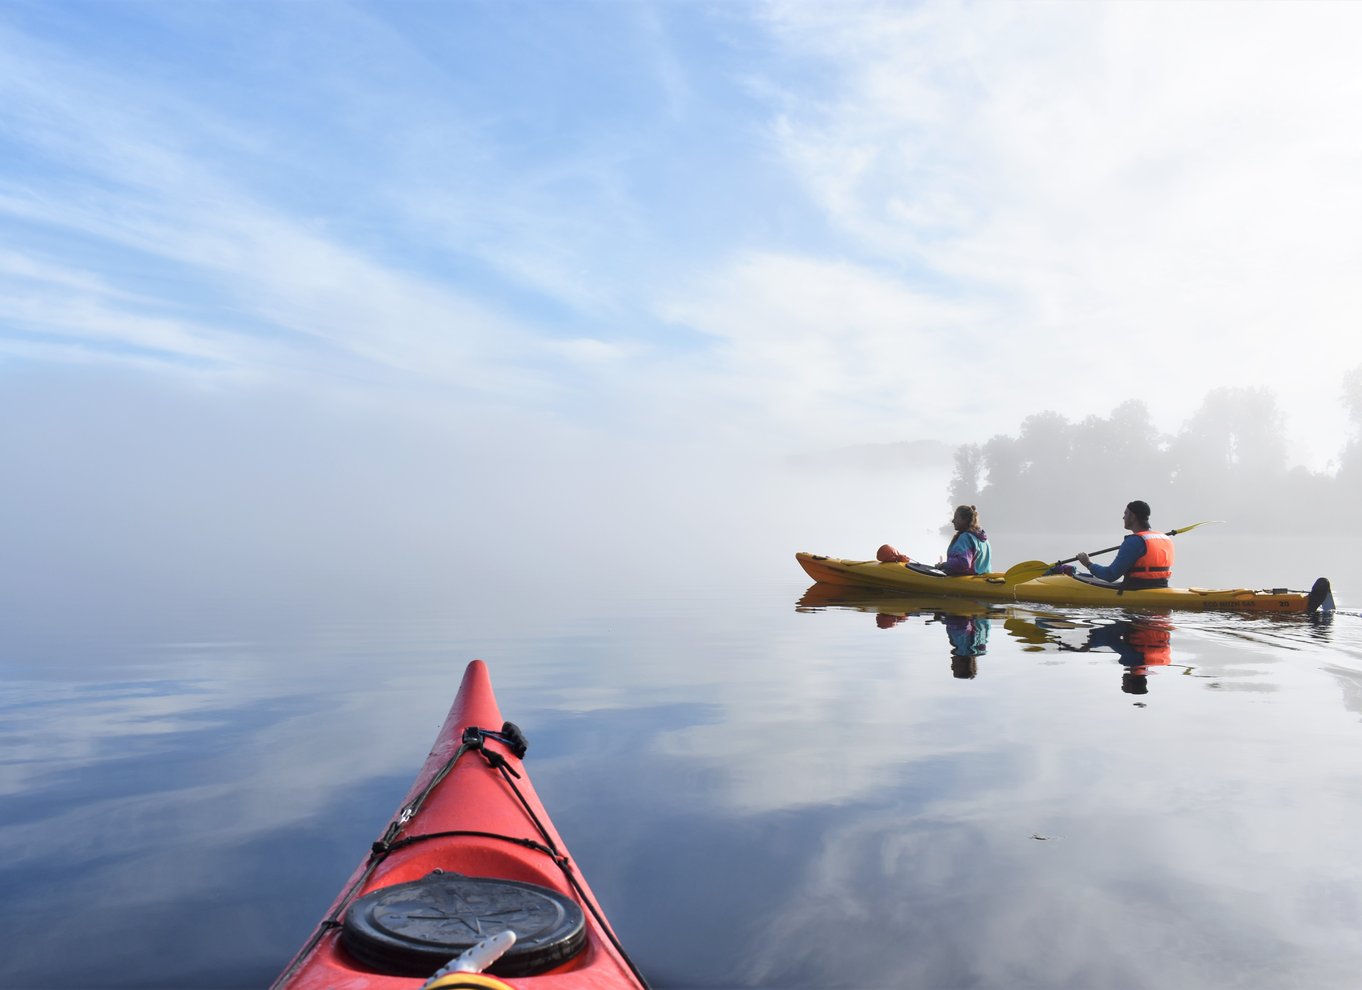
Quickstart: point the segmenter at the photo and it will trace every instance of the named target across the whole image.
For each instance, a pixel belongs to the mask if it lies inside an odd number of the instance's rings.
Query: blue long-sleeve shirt
[[[1127,575],[1136,562],[1145,552],[1145,541],[1138,535],[1133,533],[1124,538],[1116,557],[1110,565],[1090,563],[1090,571],[1097,578],[1111,582],[1118,582]]]

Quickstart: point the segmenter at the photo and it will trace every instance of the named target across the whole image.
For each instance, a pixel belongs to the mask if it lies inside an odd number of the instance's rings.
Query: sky
[[[611,552],[674,536],[652,510],[663,502],[699,506],[720,538],[772,505],[779,487],[743,489],[723,468],[866,443],[982,441],[1047,408],[1077,420],[1143,397],[1161,429],[1176,430],[1213,386],[1269,386],[1280,398],[1297,462],[1327,470],[1345,440],[1341,376],[1362,363],[1362,131],[1354,125],[1362,91],[1355,53],[1362,8],[1353,4],[738,2],[64,2],[0,0],[0,449],[11,475],[0,505],[26,522],[16,539],[36,561],[48,543],[90,547],[85,562],[181,555],[192,533],[222,561],[247,544],[422,546],[440,516],[479,514],[479,526],[443,519],[451,535],[432,557],[462,545],[534,547],[605,513],[591,535]]]

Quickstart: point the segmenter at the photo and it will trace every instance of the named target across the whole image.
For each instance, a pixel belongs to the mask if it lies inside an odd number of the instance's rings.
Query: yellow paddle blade
[[[1045,574],[1053,565],[1047,562],[1035,560],[1021,562],[1009,568],[1004,574],[1004,583],[1008,585],[1021,583],[1032,580]]]
[[[1004,627],[1011,636],[1031,646],[1039,646],[1050,642],[1050,635],[1033,622],[1016,616],[1004,619]]]
[[[1223,520],[1208,520],[1195,523],[1172,530],[1167,533],[1171,536],[1189,531],[1203,525],[1212,524],[1223,523]]]

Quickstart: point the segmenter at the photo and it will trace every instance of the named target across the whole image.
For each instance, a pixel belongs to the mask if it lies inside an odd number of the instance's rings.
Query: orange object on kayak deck
[[[484,662],[469,662],[456,699],[427,760],[387,829],[351,876],[318,929],[272,986],[281,990],[418,990],[441,968],[486,937],[508,929],[516,932],[512,947],[480,976],[442,976],[437,986],[506,986],[516,990],[639,990],[647,985],[620,945],[539,800],[523,767],[524,739],[516,725],[503,722]]]

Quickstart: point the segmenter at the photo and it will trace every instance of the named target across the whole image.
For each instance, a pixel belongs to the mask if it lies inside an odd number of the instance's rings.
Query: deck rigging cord
[[[598,927],[644,990],[650,990],[650,986],[617,937],[592,897],[587,895],[569,859],[558,846],[515,782],[521,778],[501,753],[486,748],[488,738],[502,743],[518,758],[524,758],[528,745],[523,734],[515,723],[505,722],[499,732],[470,725],[463,730],[460,746],[415,798],[402,808],[371,847],[370,855],[363,871],[348,888],[333,910],[319,925],[309,940],[269,988],[275,990],[283,986],[330,930],[342,927],[341,917],[376,869],[391,852],[431,839],[463,836],[503,841],[544,853],[556,864],[582,904],[592,916]],[[499,772],[543,840],[474,830],[454,830],[397,837],[416,814],[436,787],[450,773],[461,757],[471,751],[479,753],[490,767]]]

